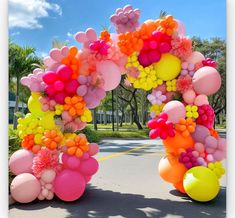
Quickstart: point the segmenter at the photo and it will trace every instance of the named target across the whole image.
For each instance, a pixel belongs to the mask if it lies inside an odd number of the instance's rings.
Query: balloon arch
[[[140,10],[128,5],[123,8],[119,8],[110,18],[115,28],[117,33],[109,33],[106,29],[98,35],[94,29],[90,28],[83,32],[79,32],[75,34],[76,41],[82,44],[82,48],[64,46],[60,49],[54,47],[44,59],[45,69],[36,68],[33,73],[21,79],[21,84],[28,87],[31,93],[28,103],[29,113],[23,118],[18,119],[18,134],[21,140],[22,149],[15,152],[10,158],[9,163],[10,171],[16,176],[13,180],[10,187],[12,197],[18,202],[27,203],[37,199],[41,200],[46,199],[51,200],[55,195],[63,201],[73,201],[78,199],[83,195],[86,185],[97,171],[99,166],[97,160],[93,157],[99,150],[99,146],[95,143],[89,142],[84,134],[75,134],[85,127],[87,122],[92,122],[91,109],[97,107],[108,91],[115,89],[120,83],[121,77],[125,77],[125,85],[152,92],[147,97],[152,104],[150,113],[151,119],[148,123],[150,139],[161,138],[167,155],[161,159],[159,165],[159,171],[161,178],[170,183],[179,191],[198,201],[208,201],[216,197],[220,188],[219,179],[225,172],[221,162],[225,157],[225,139],[221,138],[213,127],[215,116],[213,108],[209,105],[208,97],[218,91],[221,85],[221,78],[216,69],[216,62],[197,51],[193,51],[192,40],[185,36],[185,29],[183,24],[169,15],[139,24]]]

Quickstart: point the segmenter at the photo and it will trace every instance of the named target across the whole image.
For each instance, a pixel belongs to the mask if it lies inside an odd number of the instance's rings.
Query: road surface
[[[104,218],[123,218],[170,217],[202,218],[206,217],[217,218],[221,218],[226,217],[226,175],[221,180],[221,190],[218,196],[213,201],[206,203],[200,203],[193,201],[186,196],[179,193],[172,186],[161,179],[158,173],[157,166],[160,159],[164,154],[163,148],[160,140],[115,140],[110,139],[103,141],[100,147],[100,152],[97,156],[100,164],[100,168],[98,172],[92,179],[87,188],[85,193],[82,198],[75,202],[66,203],[56,199],[49,201],[36,201],[29,204],[15,204],[10,206],[9,215],[10,218],[83,218],[89,217]]]

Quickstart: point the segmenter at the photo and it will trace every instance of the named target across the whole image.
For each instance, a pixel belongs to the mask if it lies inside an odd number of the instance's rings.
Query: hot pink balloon
[[[31,202],[37,198],[40,192],[41,188],[41,186],[39,180],[33,175],[29,173],[24,173],[17,175],[13,180],[10,187],[12,197],[18,202],[23,203],[27,203]]]
[[[104,81],[104,87],[103,87],[105,91],[109,91],[115,89],[119,84],[121,80],[121,73],[119,68],[114,62],[109,60],[105,60],[105,61],[98,62],[96,66],[97,67],[97,71],[100,73]]]
[[[168,120],[174,123],[178,123],[181,118],[185,118],[186,112],[184,105],[181,102],[174,100],[169,102],[163,107],[163,112],[165,112],[168,116]]]
[[[18,175],[22,173],[31,173],[32,171],[32,167],[34,154],[31,151],[23,149],[17,150],[19,151],[14,152],[10,158],[9,163],[10,170],[14,175]]]
[[[205,66],[196,71],[192,79],[193,87],[197,94],[203,94],[208,96],[213,94],[217,92],[220,88],[221,84],[221,79],[220,75],[216,69],[212,67],[206,66]]]
[[[99,145],[96,143],[91,143],[87,146],[89,146],[89,151],[88,152],[90,156],[92,156],[96,155],[99,151]]]
[[[84,160],[82,161],[80,165],[79,169],[82,174],[87,176],[91,176],[93,175],[98,171],[99,165],[97,161],[97,160],[92,157],[88,158],[90,159]]]
[[[85,187],[86,183],[84,178],[79,172],[67,169],[65,169],[59,173],[56,177],[55,181],[54,182],[54,186],[55,190],[54,191],[58,198],[59,197],[61,200],[66,201],[74,201],[80,198],[83,194],[85,190]]]

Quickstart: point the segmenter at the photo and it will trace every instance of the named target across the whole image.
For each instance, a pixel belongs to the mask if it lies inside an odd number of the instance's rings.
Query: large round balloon
[[[191,52],[193,53],[188,57],[186,61],[189,63],[194,64],[196,64],[203,61],[204,59],[205,61],[205,58],[203,54],[197,51],[193,51],[195,52]]]
[[[121,74],[120,69],[113,61],[109,60],[104,60],[106,61],[101,61],[97,63],[96,68],[98,72],[102,75],[102,79],[104,80],[104,87],[103,87],[105,91],[109,91],[115,89],[119,84],[121,80]]]
[[[167,113],[168,117],[168,120],[174,123],[178,123],[181,118],[185,118],[186,113],[185,106],[180,101],[174,100],[169,102],[164,106],[162,111],[166,113]]]
[[[181,70],[181,62],[179,58],[175,56],[168,53],[164,53],[166,54],[162,54],[160,61],[159,61],[153,65],[157,73],[157,76],[164,81],[167,81],[175,79],[179,74]]]
[[[23,203],[28,203],[36,199],[38,196],[41,190],[41,186],[39,180],[33,175],[29,173],[22,173],[24,174],[17,175],[13,180],[10,187],[12,197],[18,202]]]
[[[177,183],[183,180],[183,177],[187,169],[184,165],[178,162],[178,158],[172,155],[167,155],[167,156],[162,158],[159,163],[158,168],[161,178],[170,183]]]
[[[196,71],[192,79],[193,85],[193,87],[197,94],[203,94],[208,96],[213,94],[217,92],[219,89],[221,85],[221,79],[220,75],[216,69],[212,67],[206,66],[205,66]]]
[[[204,144],[205,138],[210,135],[210,133],[209,129],[202,125],[198,125],[200,124],[196,125],[195,131],[192,134],[192,138],[193,138],[195,142],[199,142]]]
[[[197,166],[199,167],[194,167],[187,171],[185,174],[183,182],[184,188],[187,194],[193,199],[197,201],[205,202],[214,199],[217,195],[220,189],[219,181],[214,172],[212,172],[209,168],[201,166]]]
[[[14,152],[10,158],[9,163],[10,170],[14,175],[18,175],[22,173],[31,173],[32,171],[32,167],[34,155],[31,151],[23,149],[17,150],[19,151]]]
[[[39,117],[43,117],[46,113],[42,111],[42,105],[39,100],[39,97],[42,95],[38,92],[32,92],[30,98],[28,100],[28,108],[31,113],[35,116]]]
[[[56,177],[55,182],[54,180],[55,193],[61,200],[66,201],[74,201],[78,199],[83,195],[85,188],[86,183],[84,178],[79,172],[67,169],[65,169],[59,173]]]

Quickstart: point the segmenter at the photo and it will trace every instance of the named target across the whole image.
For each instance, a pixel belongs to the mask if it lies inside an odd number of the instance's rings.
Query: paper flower
[[[59,104],[58,103],[55,107],[55,114],[57,115],[61,115],[64,109],[64,106]]]
[[[198,108],[196,105],[187,105],[185,109],[186,109],[186,117],[196,119],[199,117]]]
[[[33,134],[29,134],[24,136],[22,141],[21,144],[22,147],[28,150],[30,150],[34,153],[37,153],[40,149],[41,146],[40,145],[36,145],[34,141],[34,139],[35,135]]]
[[[178,123],[175,125],[175,129],[182,134],[183,137],[187,137],[192,133],[195,131],[196,123],[190,118],[186,118],[188,119],[181,118],[179,122],[180,123]]]
[[[177,91],[181,92],[182,93],[183,93],[188,90],[192,88],[192,78],[188,75],[184,76],[179,76],[176,82],[176,87]]]
[[[183,76],[189,75],[190,77],[194,77],[193,76],[195,72],[194,68],[195,68],[194,64],[189,63],[187,62],[183,62],[181,65],[181,70],[182,68],[180,75]]]
[[[177,27],[178,25],[176,21],[174,20],[173,16],[169,15],[167,16],[166,16],[162,19],[160,21],[158,29],[160,31],[163,33],[165,33],[170,36],[174,33],[174,31]]]
[[[186,60],[192,53],[192,40],[186,37],[182,36],[173,36],[171,43],[172,48],[170,52],[172,54],[178,57],[182,60]]]
[[[198,107],[198,113],[199,115],[197,119],[196,118],[196,123],[202,125],[206,126],[208,129],[212,128],[214,124],[214,120],[215,116],[213,108],[209,105],[203,105]]]
[[[106,41],[106,42],[110,42],[111,41],[110,37],[110,33],[106,30],[104,30],[100,32],[100,39]]]
[[[165,113],[161,113],[157,118],[153,119],[148,122],[148,128],[150,128],[151,129],[149,133],[149,135],[151,139],[155,139],[155,138],[159,137],[164,140],[165,139],[168,137],[174,137],[175,135],[173,123],[170,121],[168,121],[168,115]]]
[[[192,151],[193,153],[193,149],[189,148],[185,151],[187,152],[182,152],[180,153],[179,162],[183,164],[187,169],[189,169],[193,167],[198,166],[198,164],[197,159],[193,156]]]
[[[108,54],[108,50],[110,46],[105,40],[101,40],[99,39],[95,41],[90,44],[89,47],[91,50],[96,52],[101,55],[106,55]]]
[[[84,113],[81,117],[81,121],[84,122],[91,122],[92,120],[92,115],[91,111],[87,108],[85,108],[84,111]]]
[[[70,139],[66,140],[65,144],[67,147],[67,153],[70,155],[75,155],[80,158],[81,156],[82,158],[83,153],[88,151],[89,149],[88,143],[86,137],[82,135],[77,135],[74,139]]]
[[[49,149],[45,148],[43,149],[41,149],[34,158],[33,161],[32,170],[34,175],[39,178],[41,177],[41,172],[42,174],[43,170],[50,169],[56,170],[54,171],[57,172],[61,169],[61,167],[59,163],[59,155],[58,151],[54,150],[53,151]]]
[[[139,22],[138,22],[140,14],[140,10],[138,9],[132,9],[134,8],[130,5],[126,5],[126,6],[122,8],[118,8],[115,13],[115,14],[110,17],[110,20],[114,25],[116,29],[116,32],[119,33],[132,32],[136,30],[139,25]]]
[[[44,132],[44,136],[42,138],[42,143],[48,148],[52,150],[56,149],[62,139],[62,135],[60,134],[55,130],[48,130]]]
[[[65,99],[64,110],[70,112],[68,113],[72,116],[79,116],[83,115],[85,106],[86,105],[82,97],[80,96],[76,96],[76,95],[72,97],[66,97]]]
[[[221,162],[215,161],[217,162],[211,163],[208,164],[208,168],[212,170],[214,172],[218,179],[220,179],[222,176],[223,175],[225,174],[225,170]]]
[[[153,105],[160,105],[166,100],[166,96],[162,94],[162,93],[161,91],[157,91],[154,89],[153,89],[151,94],[148,95],[147,98],[151,103]]]
[[[178,80],[174,79],[170,81],[167,81],[166,84],[166,89],[168,92],[175,91],[176,91],[176,81]]]

